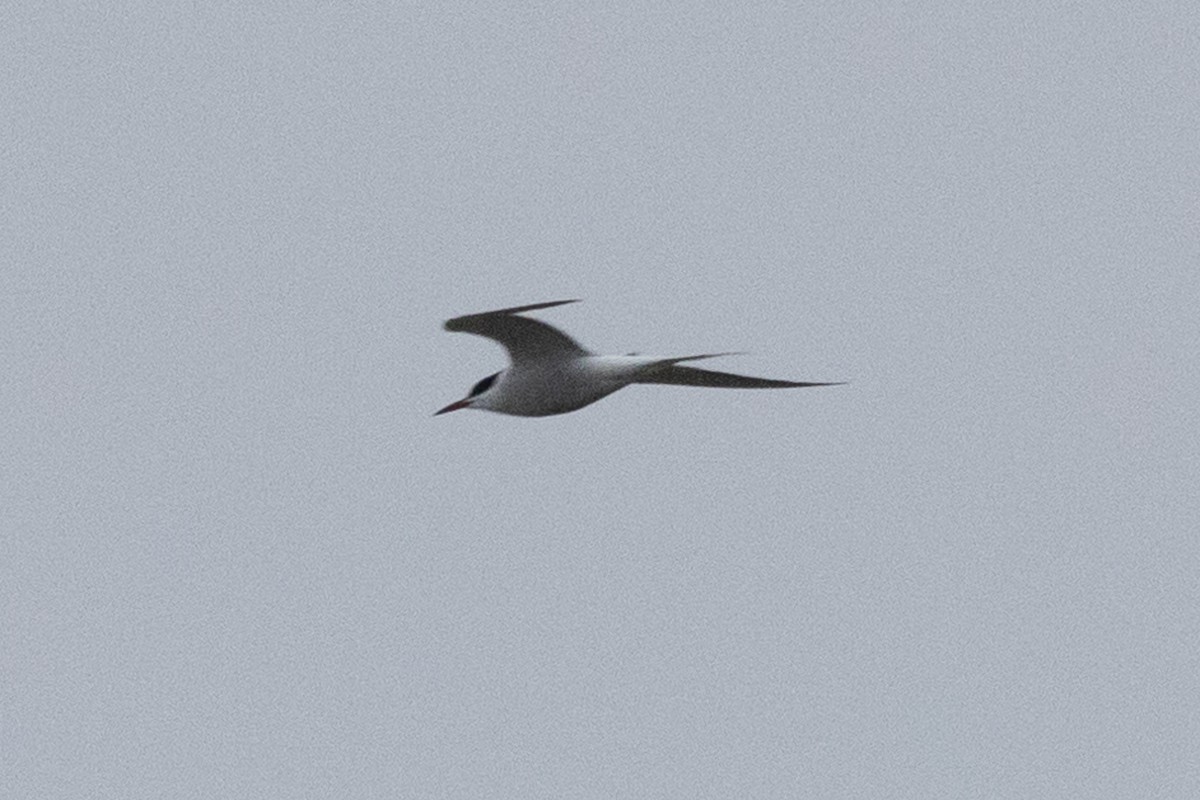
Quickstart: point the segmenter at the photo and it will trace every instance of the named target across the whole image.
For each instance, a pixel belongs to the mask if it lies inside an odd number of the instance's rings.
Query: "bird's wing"
[[[644,383],[723,388],[799,388],[844,385],[840,383],[800,382],[752,377],[673,364],[667,364],[645,372],[636,379],[635,383]]]
[[[565,333],[546,323],[517,315],[521,313],[577,302],[577,300],[566,300],[527,305],[461,316],[446,321],[444,326],[447,331],[468,333],[490,338],[505,347],[513,363],[529,362],[545,358],[561,358],[588,355],[587,351]]]

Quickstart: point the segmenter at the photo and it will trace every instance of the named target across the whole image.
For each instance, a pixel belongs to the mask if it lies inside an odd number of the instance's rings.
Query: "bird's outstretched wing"
[[[641,374],[634,382],[639,383],[646,383],[721,388],[800,388],[844,385],[840,382],[798,382],[783,380],[759,378],[678,365],[679,360],[697,360],[733,354],[723,353],[688,357],[680,359],[672,359]]]
[[[566,334],[554,327],[538,320],[517,316],[522,313],[577,302],[579,300],[562,300],[521,306],[461,316],[445,321],[444,326],[447,331],[469,333],[492,339],[506,348],[513,363],[529,362],[545,358],[565,358],[589,355],[587,351]]]

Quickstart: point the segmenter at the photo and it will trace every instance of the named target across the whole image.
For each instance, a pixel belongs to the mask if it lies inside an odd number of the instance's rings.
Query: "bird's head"
[[[434,416],[449,412],[466,408],[470,408],[482,398],[492,387],[498,377],[501,373],[497,372],[482,379],[473,386],[466,397],[450,404],[436,412]]]

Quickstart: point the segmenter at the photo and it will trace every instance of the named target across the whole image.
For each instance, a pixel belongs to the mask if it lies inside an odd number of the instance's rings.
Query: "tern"
[[[684,362],[708,359],[736,353],[714,353],[676,357],[653,357],[634,354],[619,356],[597,355],[585,349],[569,336],[547,323],[519,315],[580,301],[559,300],[460,316],[444,322],[445,330],[482,336],[496,341],[507,350],[512,364],[508,368],[483,378],[473,386],[467,396],[437,411],[434,416],[462,409],[477,409],[518,416],[537,417],[567,413],[583,408],[631,384],[660,384],[728,388],[798,388],[843,385],[839,383],[800,382],[758,378],[680,365]]]

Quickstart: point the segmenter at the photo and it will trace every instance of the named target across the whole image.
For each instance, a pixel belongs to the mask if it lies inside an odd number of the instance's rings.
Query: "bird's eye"
[[[476,397],[489,389],[492,385],[499,374],[500,373],[495,373],[484,378],[477,382],[471,390],[468,396],[471,397]]]

